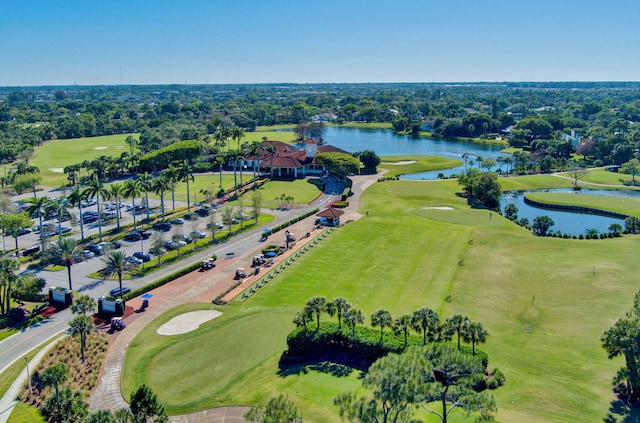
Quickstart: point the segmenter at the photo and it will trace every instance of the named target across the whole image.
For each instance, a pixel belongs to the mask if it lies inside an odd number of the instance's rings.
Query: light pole
[[[25,356],[24,358],[26,363],[26,367],[28,382],[29,390],[31,396],[32,394],[32,386],[29,368],[29,362],[28,357]]]

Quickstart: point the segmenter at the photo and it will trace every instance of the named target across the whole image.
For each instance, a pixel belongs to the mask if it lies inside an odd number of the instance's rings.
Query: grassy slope
[[[507,385],[495,392],[499,409],[499,422],[594,421],[605,417],[611,400],[610,381],[619,362],[608,361],[598,339],[604,329],[631,307],[630,300],[636,290],[633,264],[639,238],[631,236],[597,242],[533,237],[530,233],[503,219],[488,219],[486,211],[469,209],[464,200],[454,195],[459,189],[454,180],[431,183],[405,181],[374,184],[364,195],[361,208],[370,211],[366,219],[348,224],[291,266],[288,271],[243,304],[225,307],[226,319],[218,318],[201,331],[171,340],[152,336],[159,323],[150,325],[132,345],[125,368],[125,388],[147,381],[164,398],[175,394],[172,384],[179,373],[183,384],[204,393],[180,407],[170,406],[171,411],[203,408],[223,404],[264,402],[275,392],[286,392],[313,422],[339,421],[331,400],[335,393],[357,388],[356,375],[338,379],[312,370],[284,377],[278,375],[277,360],[286,332],[292,329],[291,318],[311,295],[344,296],[367,315],[381,306],[395,314],[410,312],[424,305],[435,308],[443,318],[459,311],[485,324],[491,335],[487,344],[481,347],[491,356],[491,365],[501,368],[507,376]],[[216,375],[224,375],[223,385],[213,375],[202,378],[194,365],[192,371],[164,374],[163,366],[185,353],[201,365],[222,366]],[[264,316],[272,335],[263,346],[245,343],[265,330],[258,316]],[[518,182],[510,178],[512,185],[552,185],[547,176]],[[242,365],[234,355],[245,348],[251,352],[251,360]],[[453,211],[428,209],[441,206],[454,207]],[[215,351],[226,351],[223,358]]]

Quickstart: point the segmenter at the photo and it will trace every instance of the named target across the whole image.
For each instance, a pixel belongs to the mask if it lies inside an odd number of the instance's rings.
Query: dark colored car
[[[200,208],[196,210],[195,209],[195,213],[202,217],[209,216],[210,214],[210,209],[206,208]]]
[[[194,213],[188,213],[183,216],[183,218],[186,220],[196,220],[198,216]]]
[[[120,296],[120,288],[118,287],[113,289],[110,292],[111,296],[116,297],[116,296]],[[131,292],[131,289],[125,286],[122,289],[122,293],[123,295],[128,293]]]
[[[124,240],[127,241],[138,241],[142,239],[142,235],[137,231],[133,231],[124,236]]]
[[[159,222],[153,225],[154,230],[155,229],[161,231],[170,231],[171,229],[171,224],[168,222]]]
[[[118,241],[111,241],[111,245],[113,249],[118,249],[122,247],[122,243]]]
[[[148,262],[151,260],[151,256],[149,254],[139,251],[135,252],[134,251],[133,257],[135,257],[142,260],[144,262]]]

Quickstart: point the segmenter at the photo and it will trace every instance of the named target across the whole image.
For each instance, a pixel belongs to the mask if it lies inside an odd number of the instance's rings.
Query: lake
[[[552,190],[547,190],[518,192],[514,191],[503,193],[500,206],[502,211],[510,203],[516,204],[518,211],[518,219],[527,218],[532,225],[535,217],[548,215],[554,222],[551,232],[562,231],[560,232],[578,236],[581,234],[585,235],[587,229],[595,228],[600,233],[607,233],[609,224],[618,223],[624,227],[624,220],[603,216],[585,213],[569,212],[538,208],[525,203],[524,198],[525,194],[537,192],[553,192],[574,193],[573,189],[556,189]],[[598,190],[583,189],[576,193],[586,195],[611,196],[640,198],[640,192],[636,191],[620,191]]]

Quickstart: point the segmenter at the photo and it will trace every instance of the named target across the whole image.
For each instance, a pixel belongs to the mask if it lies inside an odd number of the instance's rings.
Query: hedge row
[[[201,265],[198,261],[181,269],[175,272],[163,277],[144,286],[128,293],[123,296],[124,300],[126,301],[136,297],[170,282],[193,271],[198,269]]]
[[[292,225],[293,224],[298,222],[306,218],[319,212],[319,208],[316,208],[308,212],[293,219],[276,226],[272,228],[270,228],[271,234],[273,234]]]
[[[400,354],[407,346],[418,346],[423,345],[422,335],[408,334],[406,347],[404,341],[404,334],[398,334],[388,331],[384,332],[383,342],[380,344],[380,330],[362,326],[356,327],[355,334],[346,326],[339,328],[336,323],[322,323],[319,329],[309,329],[299,328],[290,333],[287,338],[288,349],[282,356],[283,362],[298,362],[330,356],[336,356],[347,357],[351,362],[355,362],[364,367],[368,367],[379,358],[391,352]],[[482,361],[486,369],[488,362],[488,355],[476,348],[476,354]],[[472,353],[469,346],[461,346],[462,352]]]

